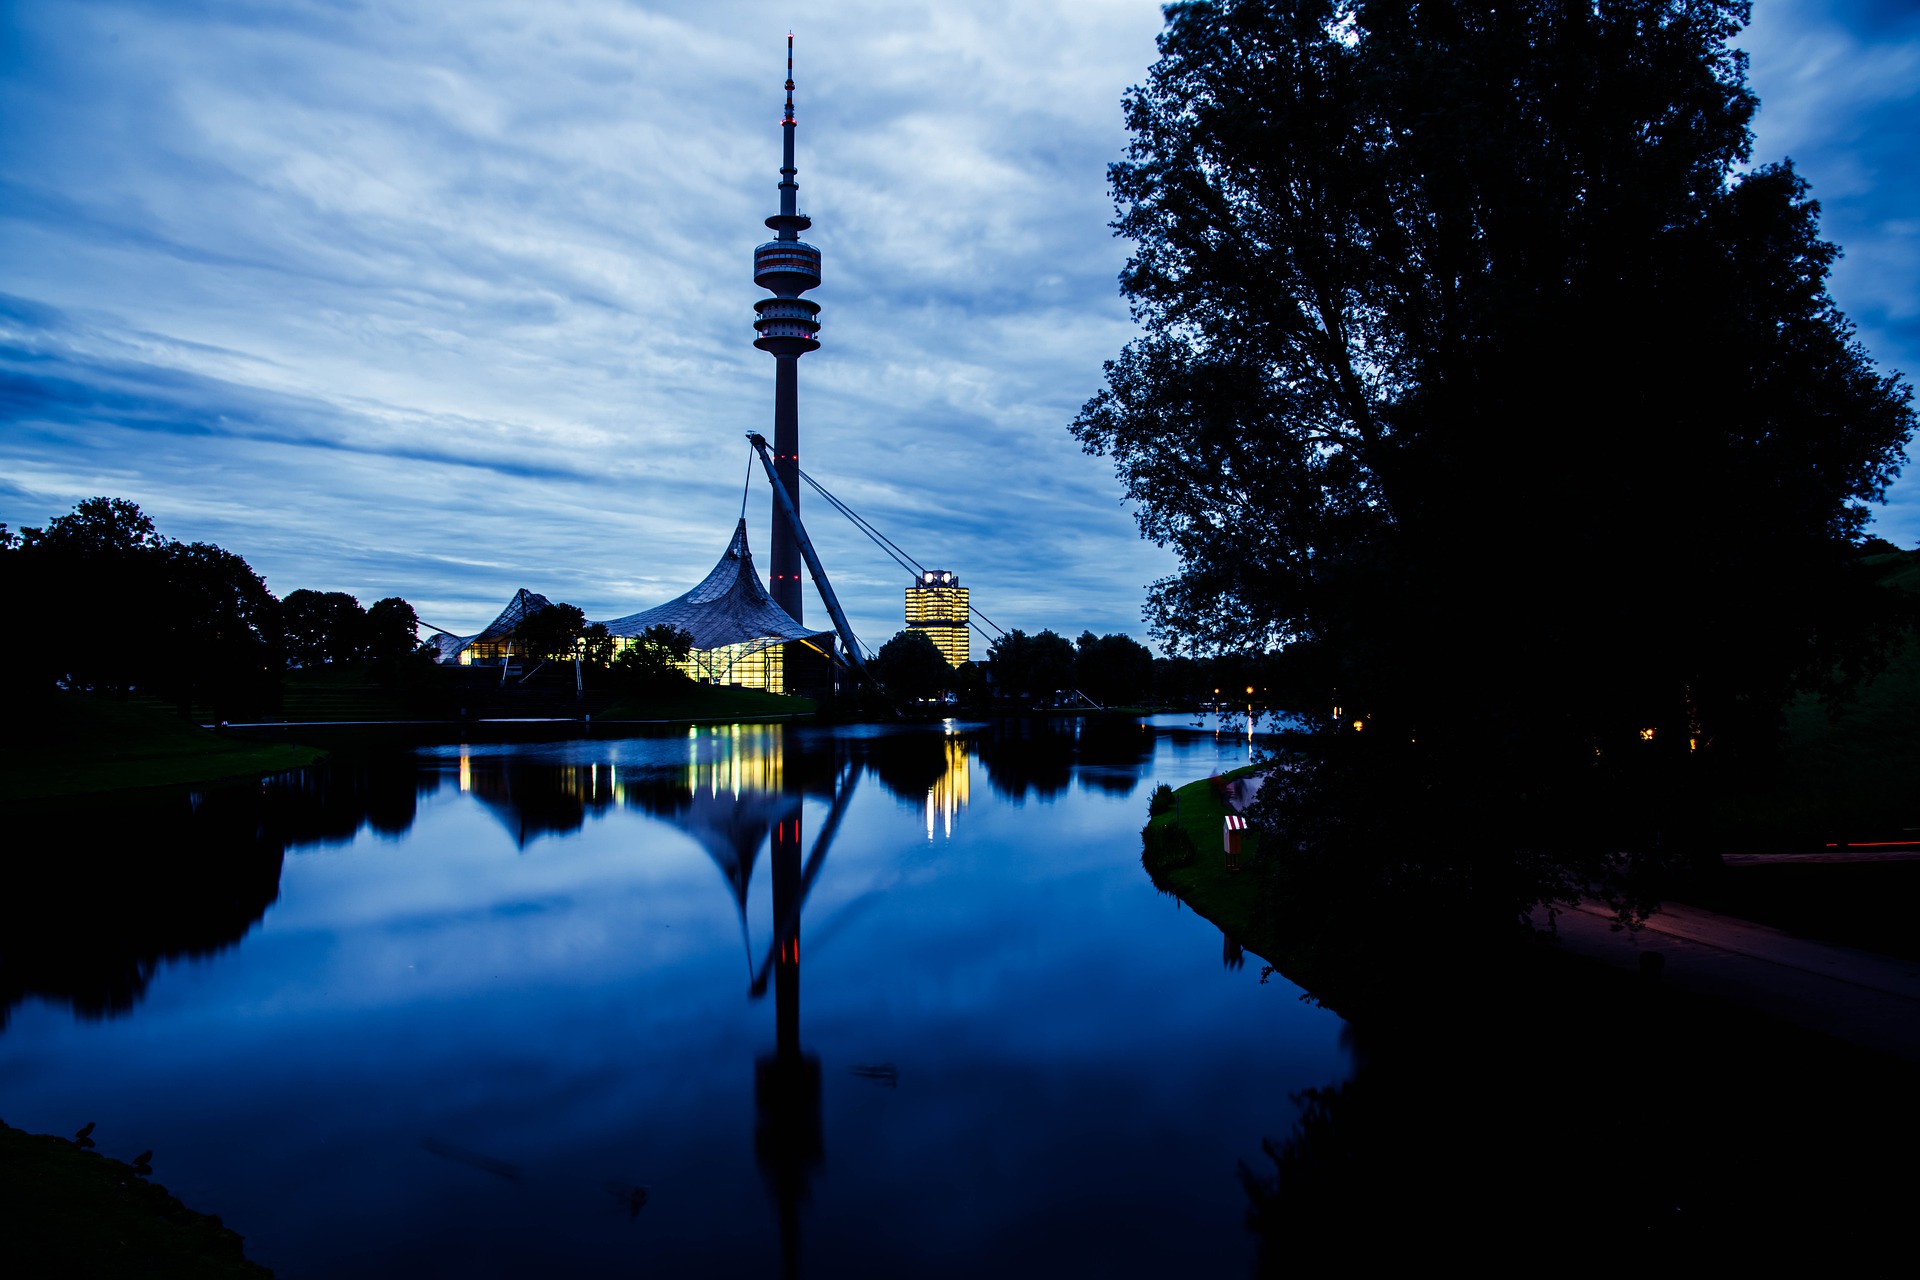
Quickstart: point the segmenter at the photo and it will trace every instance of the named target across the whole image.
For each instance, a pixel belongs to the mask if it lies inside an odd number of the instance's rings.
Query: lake
[[[1340,1021],[1152,886],[1138,862],[1148,792],[1246,762],[1245,730],[1036,719],[886,728],[732,725],[614,739],[424,746],[146,806],[78,806],[23,832],[39,853],[7,889],[0,1116],[17,1128],[66,1134],[93,1120],[101,1151],[124,1159],[151,1147],[155,1181],[246,1235],[249,1255],[284,1276],[605,1274],[726,1275],[1245,1275],[1254,1247],[1236,1168],[1294,1123],[1293,1092],[1343,1081],[1352,1068]]]

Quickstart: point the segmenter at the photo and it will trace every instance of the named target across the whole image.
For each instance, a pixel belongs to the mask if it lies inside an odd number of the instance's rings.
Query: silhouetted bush
[[[1154,876],[1167,871],[1192,865],[1197,859],[1197,850],[1190,835],[1183,827],[1173,822],[1151,822],[1142,831],[1143,852],[1142,865]]]

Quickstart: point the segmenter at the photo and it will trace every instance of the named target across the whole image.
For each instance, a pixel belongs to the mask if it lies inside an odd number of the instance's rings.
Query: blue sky
[[[137,500],[167,534],[240,551],[281,595],[300,587],[408,597],[432,623],[477,629],[523,584],[607,618],[665,601],[699,579],[728,541],[747,468],[743,432],[769,425],[774,361],[752,348],[750,253],[776,203],[783,36],[796,30],[801,200],[825,259],[824,349],[801,361],[802,465],[921,560],[960,572],[982,611],[1004,626],[1143,633],[1143,585],[1173,569],[1171,557],[1141,542],[1106,463],[1082,455],[1064,428],[1133,329],[1114,283],[1127,247],[1110,236],[1105,167],[1123,151],[1119,99],[1153,61],[1158,6],[1133,0],[954,4],[493,0],[251,4],[217,0],[14,0],[0,15],[0,520],[35,525],[95,493]],[[1791,155],[1824,206],[1824,233],[1846,248],[1831,287],[1881,367],[1920,372],[1920,6],[1906,0],[1759,0],[1744,46],[1761,100],[1755,162]],[[900,573],[815,498],[809,523],[859,633],[875,645],[901,626]],[[1903,479],[1877,528],[1905,547],[1920,543],[1920,473]],[[747,513],[764,562],[768,500],[760,483]]]

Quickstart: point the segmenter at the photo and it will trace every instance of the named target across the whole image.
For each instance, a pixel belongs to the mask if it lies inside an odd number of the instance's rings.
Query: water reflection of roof
[[[462,787],[503,826],[522,851],[533,840],[544,835],[565,835],[582,828],[589,808],[602,809],[607,803],[579,785],[580,767],[519,765],[504,757],[473,757],[465,762]]]
[[[724,554],[707,577],[687,593],[654,608],[608,621],[604,624],[614,637],[639,637],[649,626],[666,625],[691,633],[695,649],[708,650],[736,644],[768,644],[821,634],[795,620],[769,596],[753,565],[744,517]]]
[[[627,785],[623,797],[658,819],[685,832],[701,847],[722,873],[743,918],[750,881],[759,850],[768,843],[776,824],[799,818],[803,795],[797,791],[698,786],[687,787],[683,780]]]

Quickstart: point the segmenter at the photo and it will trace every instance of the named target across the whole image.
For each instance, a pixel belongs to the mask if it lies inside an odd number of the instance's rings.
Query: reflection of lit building
[[[951,666],[957,667],[970,660],[970,610],[968,589],[960,586],[956,575],[946,570],[927,570],[905,593],[905,620],[909,627],[926,632]]]
[[[696,725],[689,728],[689,761],[686,774],[687,788],[692,795],[708,794],[775,793],[783,791],[784,741],[782,734],[770,732],[766,726],[736,725],[702,728]]]
[[[934,837],[937,819],[942,825],[944,834],[951,838],[954,815],[967,806],[970,795],[970,757],[965,740],[950,735],[944,742],[946,769],[929,789],[925,800],[926,826],[929,841]]]

